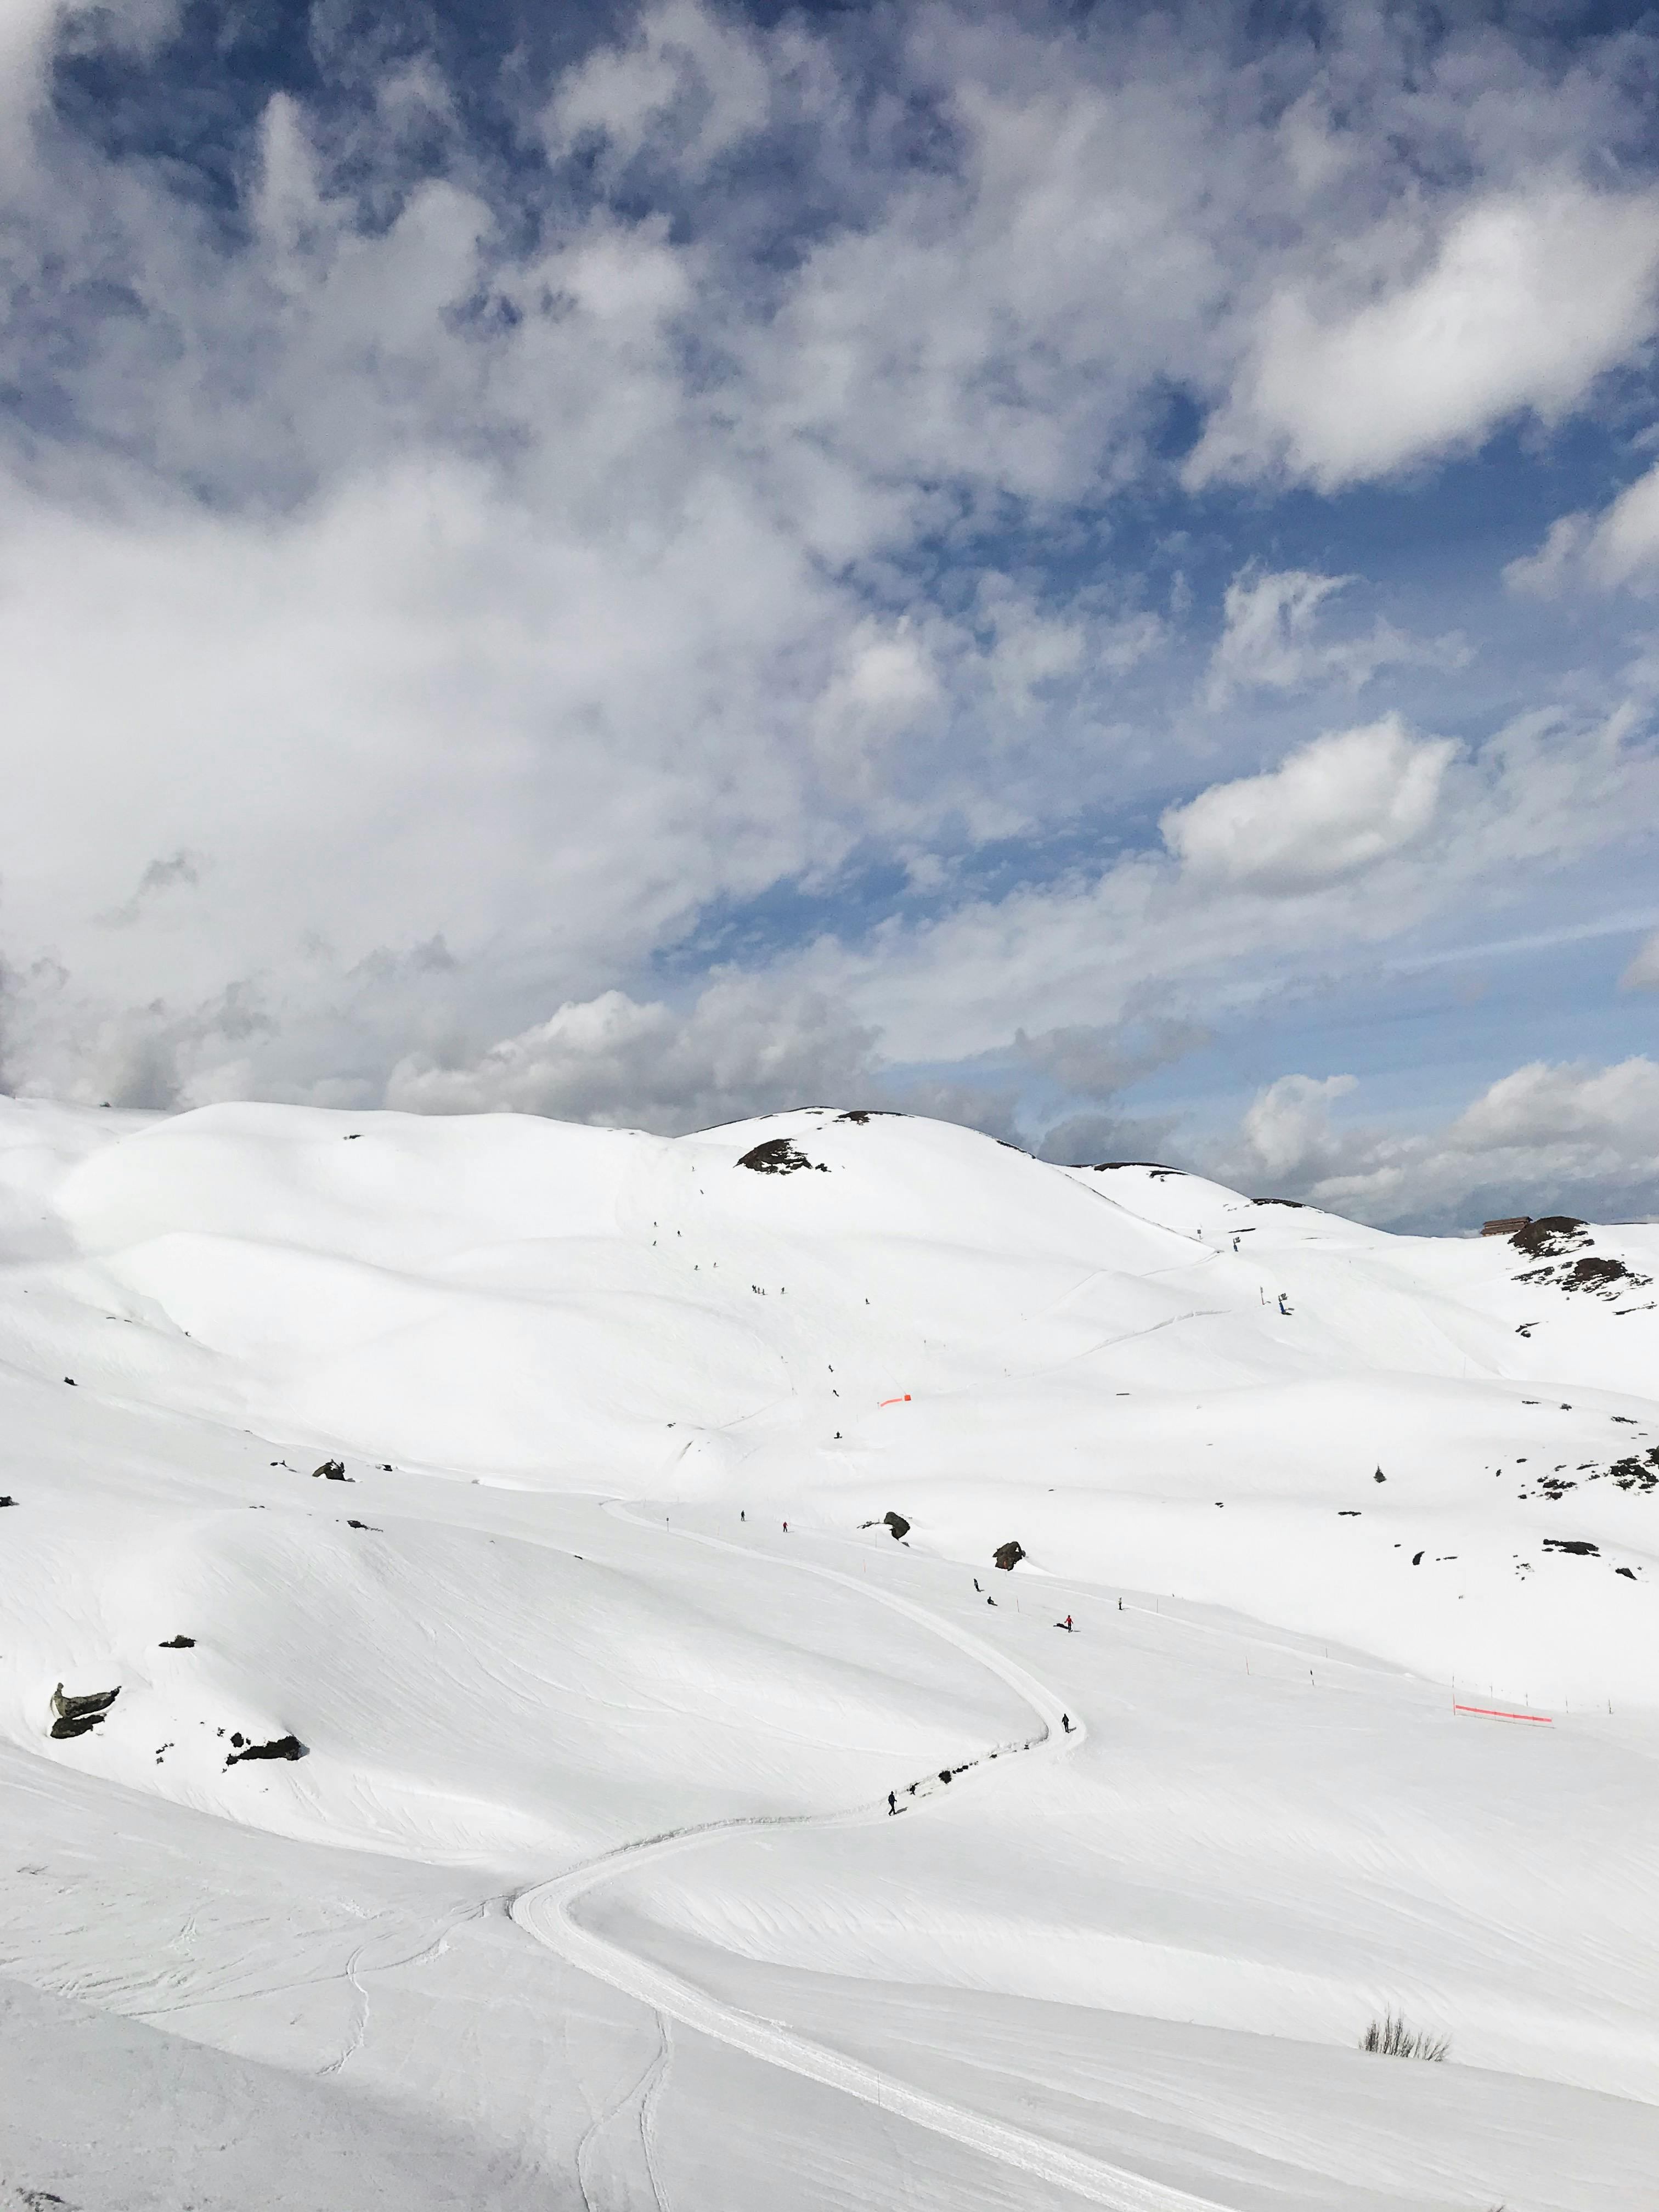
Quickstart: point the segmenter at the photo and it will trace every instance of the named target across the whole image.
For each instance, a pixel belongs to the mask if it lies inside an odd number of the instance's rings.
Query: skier
[[[740,1522],[746,1522],[746,1510],[740,1509]]]
[[[1279,1293],[1278,1301],[1279,1310],[1281,1315],[1288,1317],[1289,1310],[1287,1308],[1285,1293]]]
[[[1064,1623],[1064,1627],[1067,1632],[1073,1632],[1073,1618],[1068,1613]]]
[[[1068,1734],[1073,1732],[1073,1725],[1070,1722],[1068,1713],[1062,1713],[1062,1724],[1064,1732]]]
[[[981,1587],[975,1577],[974,1580],[974,1586],[976,1593],[982,1594]]]
[[[787,1520],[782,1521],[782,1529],[783,1533],[787,1533],[788,1529],[788,1523]]]
[[[896,1815],[896,1792],[890,1790],[888,1799],[888,1803],[890,1817]]]

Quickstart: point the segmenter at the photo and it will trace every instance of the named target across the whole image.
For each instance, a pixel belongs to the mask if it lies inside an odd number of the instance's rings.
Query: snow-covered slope
[[[1564,1227],[1513,1241],[1402,1239],[1151,1166],[1059,1170],[949,1125],[825,1109],[672,1140],[501,1116],[451,1121],[231,1105],[165,1119],[0,1100],[0,1972],[214,2045],[191,2072],[210,2111],[276,2064],[351,2105],[328,2142],[381,2188],[410,2131],[444,2145],[422,2168],[429,2202],[697,2207],[1103,2203],[1375,2208],[1650,2206],[1659,2155],[1658,1914],[1643,1870],[1659,1743],[1659,1230]],[[1444,2068],[1361,2055],[1357,2033],[1391,2002],[1454,2039]],[[0,2135],[0,2183],[114,2207],[97,2155],[52,2179]],[[88,2037],[118,2143],[122,2069],[162,2063],[116,2033]],[[101,1723],[54,1741],[50,1695],[119,1686]],[[0,2016],[9,2050],[68,2048],[66,2019],[37,2039],[23,1989]],[[202,2203],[264,2203],[253,2163],[213,2172]],[[697,1827],[695,1848],[635,1852],[647,1838]]]

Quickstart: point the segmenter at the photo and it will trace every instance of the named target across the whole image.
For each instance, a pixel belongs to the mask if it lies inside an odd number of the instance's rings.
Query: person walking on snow
[[[1286,1304],[1285,1294],[1281,1292],[1279,1296],[1278,1300],[1279,1310],[1282,1316],[1288,1316],[1288,1309]]]
[[[1073,1725],[1070,1722],[1068,1713],[1062,1713],[1062,1725],[1064,1732],[1068,1734],[1073,1732]]]
[[[890,1817],[896,1815],[896,1793],[890,1790],[888,1799],[888,1804]]]

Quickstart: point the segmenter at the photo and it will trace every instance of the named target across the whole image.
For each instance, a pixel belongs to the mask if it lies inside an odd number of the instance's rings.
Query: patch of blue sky
[[[1617,981],[1644,935],[1659,921],[1659,872],[1649,872],[1646,904],[1512,935],[1485,934],[1460,945],[1412,951],[1394,945],[1376,961],[1310,973],[1237,1012],[1210,1012],[1211,1041],[1119,1092],[1113,1103],[1126,1113],[1178,1115],[1184,1137],[1198,1140],[1231,1127],[1256,1092],[1285,1074],[1356,1077],[1358,1087],[1333,1109],[1335,1119],[1403,1127],[1452,1118],[1492,1083],[1530,1060],[1608,1064],[1659,1046],[1659,995],[1620,991]]]
[[[723,896],[707,902],[680,935],[653,953],[649,972],[666,982],[684,981],[716,966],[765,966],[828,938],[852,951],[868,945],[879,930],[895,922],[919,929],[971,902],[994,903],[1018,892],[1055,886],[1094,875],[1115,854],[1156,840],[1156,805],[1111,811],[1094,810],[1043,835],[952,845],[947,839],[930,843],[926,867],[913,868],[889,854],[860,851],[822,883],[793,875],[750,897]]]

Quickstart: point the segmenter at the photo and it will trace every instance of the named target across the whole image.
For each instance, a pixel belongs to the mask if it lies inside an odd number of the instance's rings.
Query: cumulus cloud
[[[1356,874],[1410,844],[1428,829],[1435,815],[1446,769],[1456,749],[1449,741],[1413,738],[1395,715],[1375,723],[1322,738],[1296,752],[1270,773],[1213,786],[1188,804],[1166,811],[1159,824],[1169,851],[1194,876],[1270,892],[1297,892]]]
[[[1201,1030],[1296,965],[1490,891],[1505,864],[1617,848],[1644,803],[1630,745],[1586,731],[1589,708],[1515,714],[1509,671],[1491,678],[1464,753],[1346,707],[1297,696],[1432,657],[1385,623],[1346,635],[1358,557],[1261,550],[1277,531],[1182,493],[1177,450],[1194,413],[1230,470],[1336,483],[1462,443],[1518,408],[1553,417],[1646,329],[1648,114],[1626,44],[1550,45],[1338,12],[1321,41],[1259,39],[1251,15],[1021,6],[738,13],[684,0],[571,17],[550,61],[491,51],[453,84],[404,13],[395,39],[342,37],[335,11],[313,10],[305,86],[251,102],[233,21],[217,103],[179,80],[218,64],[168,49],[169,4],[26,5],[6,19],[19,127],[0,188],[0,648],[9,684],[0,853],[11,1081],[72,1095],[501,1103],[678,1126],[878,1075],[872,1032],[905,1065],[996,1050],[1087,1099],[1124,1080],[1120,1026],[1149,1005]],[[1193,714],[1189,565],[1232,577],[1210,718]],[[1010,1097],[952,1075],[914,1095],[1012,1128]],[[96,106],[39,97],[76,53],[121,94]],[[1607,160],[1626,165],[1618,193],[1559,182]],[[755,973],[700,975],[699,946]],[[688,1001],[659,1003],[665,958]]]
[[[771,109],[771,73],[762,40],[740,24],[690,0],[670,0],[644,13],[623,42],[599,48],[570,70],[546,106],[542,122],[555,155],[592,138],[609,164],[623,167],[650,145],[659,158],[670,157],[683,171],[700,174],[715,157],[760,131]]]
[[[1339,1158],[1339,1142],[1329,1121],[1330,1106],[1356,1089],[1356,1078],[1343,1073],[1320,1080],[1295,1073],[1279,1079],[1259,1094],[1243,1116],[1240,1132],[1242,1154],[1256,1175],[1304,1182],[1328,1170]]]
[[[1346,299],[1329,283],[1321,295],[1296,282],[1272,291],[1261,311],[1243,381],[1194,454],[1188,476],[1198,483],[1218,473],[1254,471],[1272,459],[1324,489],[1387,475],[1429,455],[1479,441],[1497,422],[1527,410],[1551,422],[1576,404],[1595,378],[1635,354],[1654,331],[1659,255],[1659,198],[1650,192],[1597,193],[1567,181],[1478,198],[1455,213],[1425,252],[1409,218],[1391,217],[1353,254],[1371,296]]]
[[[1291,1196],[1384,1226],[1469,1227],[1494,1216],[1567,1211],[1604,1220],[1647,1217],[1659,1207],[1659,1064],[1639,1055],[1614,1066],[1534,1061],[1496,1081],[1448,1124],[1405,1133],[1334,1119],[1330,1108],[1358,1090],[1353,1077],[1284,1077],[1258,1094],[1233,1138],[1202,1154],[1208,1170],[1250,1191]]]
[[[1659,811],[1659,770],[1646,718],[1627,703],[1612,714],[1534,711],[1516,717],[1444,770],[1432,819],[1421,834],[1366,863],[1367,822],[1340,809],[1340,858],[1365,863],[1333,876],[1316,849],[1308,882],[1298,868],[1282,890],[1267,890],[1252,873],[1257,849],[1219,836],[1236,827],[1229,778],[1200,795],[1217,801],[1215,873],[1142,848],[1104,854],[1043,882],[960,898],[945,912],[888,922],[871,943],[842,945],[823,938],[796,963],[802,975],[855,1004],[914,1057],[963,1058],[1006,1050],[1015,1030],[1124,1024],[1154,1006],[1164,1015],[1223,1031],[1310,986],[1326,997],[1387,966],[1389,945],[1430,931],[1448,951],[1467,939],[1470,919],[1532,897],[1548,902],[1557,884],[1620,883],[1638,862]],[[1268,776],[1244,779],[1255,819]],[[1381,818],[1389,821],[1389,787],[1377,798]],[[1261,835],[1271,850],[1279,830],[1271,820]]]
[[[787,1000],[746,977],[719,978],[684,1011],[659,1001],[641,1003],[614,989],[586,1002],[564,1004],[546,1021],[469,1058],[442,1060],[429,1054],[410,1054],[392,1070],[384,1103],[400,1110],[448,1114],[512,1110],[573,1121],[678,1133],[810,1103],[854,1103],[870,1085],[874,1033],[817,994]]]
[[[1648,592],[1659,586],[1659,464],[1627,487],[1599,516],[1580,512],[1557,519],[1535,552],[1506,565],[1504,577],[1512,590],[1547,599],[1571,587],[1605,591],[1623,587]]]

